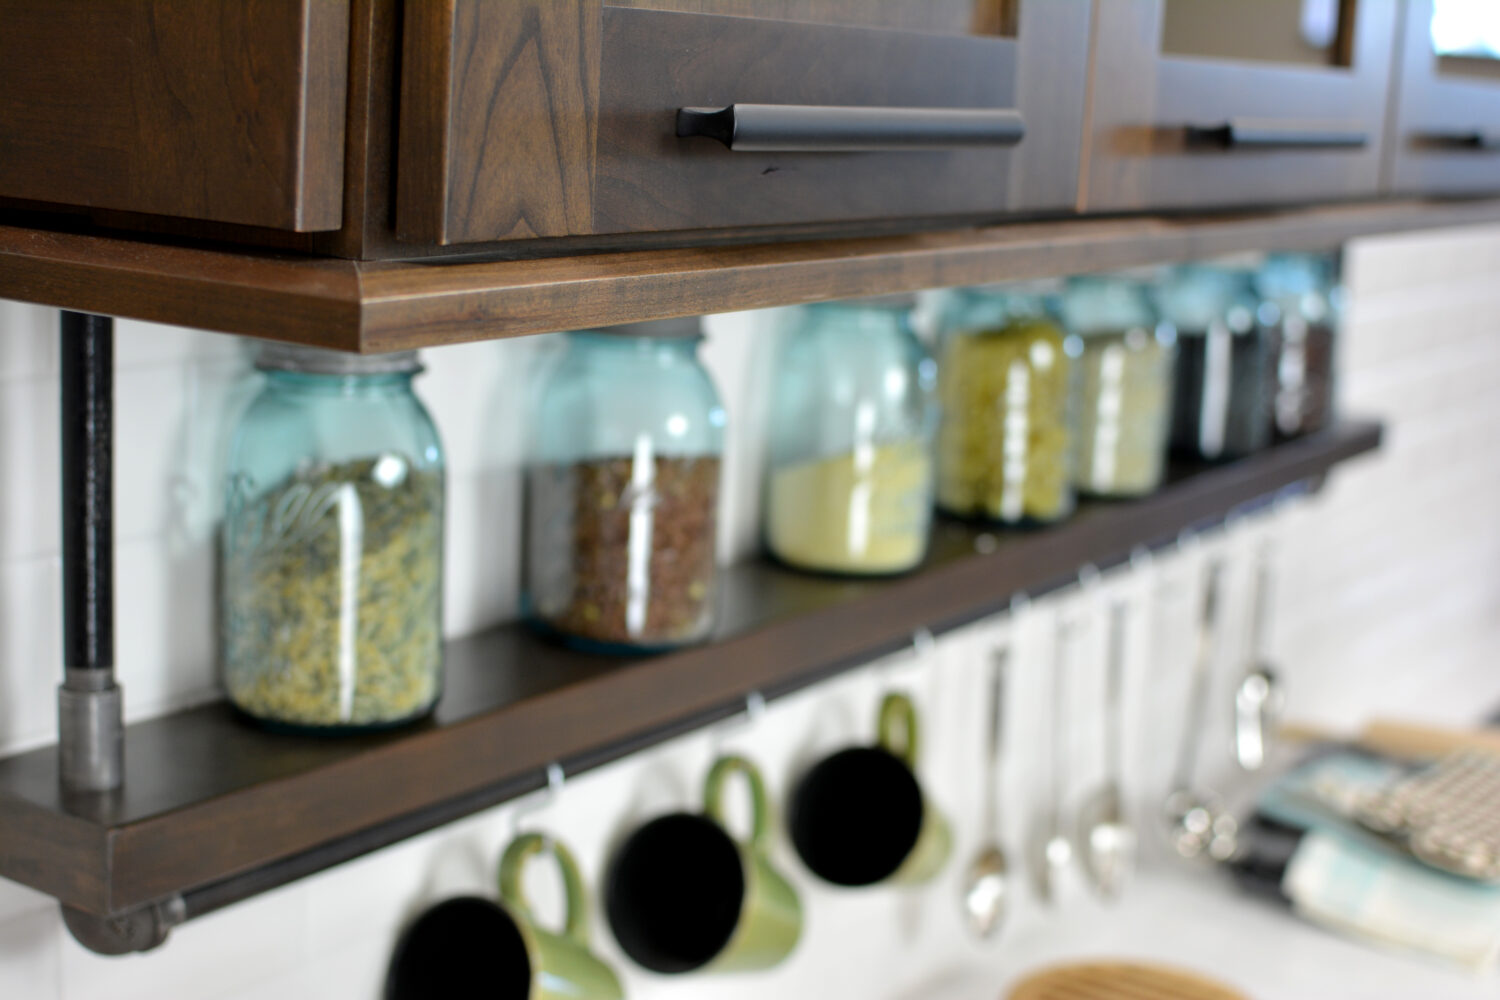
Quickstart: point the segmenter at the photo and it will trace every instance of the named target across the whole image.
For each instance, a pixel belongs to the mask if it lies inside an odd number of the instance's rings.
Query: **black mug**
[[[830,883],[854,888],[888,881],[899,884],[919,884],[930,880],[943,868],[951,851],[951,832],[945,820],[925,797],[915,773],[918,737],[915,707],[906,694],[890,693],[880,707],[877,745],[847,748],[823,759],[806,772],[792,795],[788,819],[792,842],[807,868]]]

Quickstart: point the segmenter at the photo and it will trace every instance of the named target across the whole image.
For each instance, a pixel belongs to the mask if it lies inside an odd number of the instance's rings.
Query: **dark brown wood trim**
[[[1443,201],[1391,200],[1269,212],[1078,218],[854,239],[629,251],[522,260],[455,260],[363,262],[205,248],[0,226],[0,297],[151,321],[368,352],[428,347],[625,322],[793,304],[826,299],[1112,269],[1249,250],[1331,248],[1357,236],[1500,221],[1500,199]]]

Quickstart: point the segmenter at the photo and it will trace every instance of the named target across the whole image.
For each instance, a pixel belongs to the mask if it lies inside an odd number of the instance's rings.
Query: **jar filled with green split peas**
[[[1133,275],[1079,276],[1069,280],[1060,304],[1066,330],[1082,339],[1075,409],[1074,481],[1081,494],[1103,498],[1134,498],[1150,494],[1160,487],[1166,468],[1176,352],[1175,332],[1170,325],[1159,322],[1145,283]]]
[[[887,298],[826,303],[806,307],[784,341],[777,361],[771,401],[763,528],[764,542],[772,557],[797,569],[852,575],[884,575],[910,570],[925,557],[931,520],[932,479],[931,442],[935,419],[935,367],[910,326],[911,297]]]
[[[1267,373],[1273,436],[1283,440],[1316,431],[1328,425],[1334,417],[1335,388],[1334,361],[1339,312],[1336,285],[1337,261],[1333,255],[1295,254],[1269,254],[1256,275],[1256,289],[1263,301],[1262,310],[1269,306],[1276,314],[1262,323],[1269,332]]]
[[[664,649],[707,639],[714,622],[717,578],[716,544],[726,415],[715,387],[698,354],[702,337],[698,318],[621,325],[566,334],[566,352],[540,389],[526,473],[524,609],[534,625],[574,646],[612,654]]]
[[[1268,385],[1270,332],[1264,324],[1253,285],[1253,271],[1243,267],[1192,264],[1173,267],[1155,288],[1160,315],[1177,329],[1180,360],[1174,396],[1172,441],[1174,452],[1206,461],[1232,460],[1261,451],[1270,442],[1272,418]]]
[[[1055,285],[1033,284],[966,289],[953,293],[944,312],[939,378],[942,419],[938,436],[938,506],[947,513],[1013,525],[1053,523],[1073,512],[1071,382],[1081,343],[1067,336],[1054,314]]]
[[[420,718],[431,710],[441,693],[444,455],[435,426],[411,385],[421,367],[414,351],[368,357],[287,345],[266,345],[257,359],[265,381],[233,432],[228,454],[225,515],[222,533],[221,660],[228,697],[240,711],[271,726],[323,730],[381,728]]]

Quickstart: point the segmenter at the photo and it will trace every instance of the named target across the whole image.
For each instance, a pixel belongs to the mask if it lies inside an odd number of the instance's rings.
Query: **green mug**
[[[772,865],[767,855],[770,826],[769,805],[762,778],[752,763],[740,756],[719,758],[706,777],[704,814],[674,813],[656,818],[634,831],[616,852],[606,884],[606,910],[616,938],[626,954],[643,967],[661,973],[750,971],[769,968],[782,962],[795,949],[803,924],[801,903],[793,887]],[[750,838],[741,843],[728,832],[723,821],[724,788],[731,776],[741,776],[749,792],[752,809]]]
[[[865,886],[885,882],[910,885],[928,882],[944,868],[952,851],[952,834],[948,823],[923,792],[916,774],[919,739],[917,714],[911,699],[903,693],[890,693],[883,699],[877,721],[878,745],[847,748],[819,761],[803,776],[793,794],[789,814],[790,837],[805,865],[825,881],[844,886]]]
[[[500,868],[500,903],[473,895],[445,900],[428,909],[404,932],[394,954],[387,978],[385,1000],[480,995],[497,1000],[623,1000],[623,990],[613,970],[590,950],[586,892],[575,859],[561,842],[534,832],[517,837],[504,852]],[[524,894],[520,877],[529,858],[550,853],[561,871],[567,907],[561,931],[540,927]]]

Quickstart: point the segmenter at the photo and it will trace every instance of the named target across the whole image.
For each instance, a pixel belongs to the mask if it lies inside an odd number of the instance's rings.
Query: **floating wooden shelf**
[[[1118,504],[1087,504],[1067,523],[1043,531],[998,535],[998,545],[977,544],[982,530],[946,521],[936,526],[931,554],[922,569],[901,578],[868,582],[809,577],[754,560],[728,570],[718,632],[711,643],[662,655],[623,660],[587,655],[548,644],[521,627],[507,626],[448,645],[447,687],[434,719],[414,728],[341,740],[272,735],[240,721],[222,704],[195,709],[127,727],[125,785],[117,795],[74,800],[60,792],[56,749],[49,747],[0,761],[0,873],[97,915],[111,915],[186,893],[189,914],[315,870],[534,788],[549,762],[575,772],[736,710],[753,691],[776,696],[899,647],[921,626],[943,631],[996,610],[1018,589],[1036,593],[1064,582],[1086,563],[1109,566],[1138,546],[1168,542],[1182,530],[1324,473],[1334,464],[1378,447],[1382,429],[1373,422],[1351,422],[1230,465],[1175,470],[1172,483],[1150,499]]]
[[[628,251],[521,260],[358,261],[302,257],[0,226],[0,296],[81,311],[372,353],[662,318],[748,309],[874,294],[1104,270],[1248,250],[1329,248],[1361,235],[1500,221],[1500,199],[1462,201],[1385,201],[1234,214],[1066,218],[913,234],[801,242]]]

